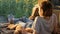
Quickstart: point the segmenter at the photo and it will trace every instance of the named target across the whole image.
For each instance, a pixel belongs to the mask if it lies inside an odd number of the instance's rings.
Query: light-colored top
[[[54,28],[54,24],[57,24],[57,16],[54,14],[53,14],[48,21],[45,19],[41,17],[36,17],[36,18],[33,24],[32,28],[35,30],[37,30],[35,31],[39,34],[51,34]]]

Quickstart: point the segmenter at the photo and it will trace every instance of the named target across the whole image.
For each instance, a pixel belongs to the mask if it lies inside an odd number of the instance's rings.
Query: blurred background
[[[19,18],[24,16],[28,18],[31,14],[32,10],[32,9],[36,3],[37,5],[37,3],[41,1],[35,0],[0,0],[0,22],[7,22],[8,15],[12,14],[14,17],[15,18]],[[54,6],[54,11],[53,9],[54,13],[56,13],[56,14],[58,18],[58,22],[60,22],[60,0],[47,0],[50,1]]]
[[[8,16],[6,15],[11,14],[12,14],[16,17],[20,17],[24,16],[29,17],[31,13],[33,7],[37,2],[37,0],[0,0],[0,15]]]
[[[10,14],[14,15],[15,18],[19,18],[23,16],[28,17],[31,15],[32,9],[34,5],[38,3],[37,0],[0,0],[0,21],[1,23],[4,19],[5,22],[9,14]]]

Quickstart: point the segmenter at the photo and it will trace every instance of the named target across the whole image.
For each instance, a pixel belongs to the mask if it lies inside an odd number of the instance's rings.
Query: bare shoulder
[[[53,13],[52,15],[52,19],[57,19],[57,15]]]

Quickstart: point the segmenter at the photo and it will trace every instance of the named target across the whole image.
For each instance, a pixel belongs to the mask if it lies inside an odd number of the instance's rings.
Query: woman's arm
[[[34,20],[36,16],[40,15],[38,13],[39,9],[38,6],[34,6],[32,10],[32,13],[30,17],[29,18],[29,19]]]

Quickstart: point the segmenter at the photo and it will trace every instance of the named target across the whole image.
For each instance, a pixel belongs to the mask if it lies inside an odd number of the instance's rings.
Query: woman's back
[[[38,33],[38,34],[42,33],[40,34],[51,34],[54,28],[54,23],[55,25],[57,21],[56,16],[54,13],[50,18],[51,19],[47,20],[42,17],[36,17],[34,24],[35,23],[34,25],[33,23],[33,29],[35,29]]]

